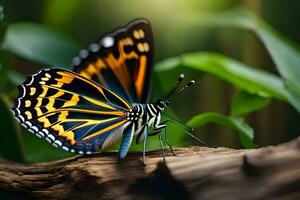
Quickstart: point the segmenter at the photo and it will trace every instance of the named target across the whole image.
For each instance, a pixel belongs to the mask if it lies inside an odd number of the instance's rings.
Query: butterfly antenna
[[[170,100],[170,99],[173,95],[178,94],[185,90],[187,88],[193,85],[195,82],[196,81],[192,80],[189,82],[184,86],[179,89],[179,86],[182,84],[180,84],[184,79],[184,74],[180,74],[180,75],[175,85],[171,91],[170,89],[170,91],[164,98],[164,99],[169,100]]]
[[[164,98],[164,99],[168,99],[169,97],[173,96],[178,89],[180,85],[180,84],[184,79],[184,74],[180,74],[180,75],[174,86],[167,94]]]
[[[177,125],[178,126],[179,126],[184,129],[187,129],[192,132],[195,130],[193,128],[183,123],[171,116],[165,112],[162,112],[162,114],[168,117],[172,122],[173,123]]]
[[[183,91],[194,84],[196,83],[194,82],[196,81],[192,80],[189,82],[183,87],[179,90],[177,94],[181,93]]]
[[[194,128],[191,127],[183,123],[172,117],[168,114],[167,114],[164,112],[163,114],[167,116],[170,120],[170,122],[171,122],[176,125],[182,128],[185,133],[186,133],[194,139],[201,143],[203,145],[207,147],[213,147],[215,146],[211,146],[207,144],[200,139],[191,132],[194,132]],[[190,130],[186,130],[187,127]]]

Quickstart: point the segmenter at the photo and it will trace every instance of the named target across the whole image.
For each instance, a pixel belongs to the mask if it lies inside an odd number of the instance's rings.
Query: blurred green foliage
[[[24,162],[24,151],[21,138],[21,133],[20,128],[12,115],[9,110],[10,109],[10,105],[6,96],[2,95],[0,97],[0,107],[1,119],[0,130],[1,128],[0,137],[0,146],[1,157],[11,160],[19,162]]]
[[[43,64],[47,66],[62,66],[66,68],[71,68],[71,61],[74,56],[78,53],[81,48],[80,45],[68,37],[42,25],[28,22],[12,23],[7,27],[5,36],[1,45],[1,49],[12,53],[34,62]]]
[[[245,123],[244,123],[242,118],[230,117],[222,115],[218,113],[206,112],[208,113],[203,113],[193,117],[187,124],[192,127],[198,128],[196,127],[202,126],[208,123],[216,123],[227,127],[238,132],[239,134],[240,139],[242,143],[245,148],[251,148],[255,147],[253,140],[254,136],[253,129],[250,127]]]
[[[201,81],[204,75],[212,76],[224,81],[236,88],[227,113],[208,112],[195,114],[186,124],[194,128],[202,127],[210,123],[215,123],[230,129],[238,134],[242,145],[246,148],[252,148],[256,146],[254,140],[254,130],[247,123],[246,116],[269,105],[272,99],[289,103],[298,113],[300,110],[300,69],[298,65],[300,61],[300,53],[299,48],[296,44],[280,34],[264,21],[245,9],[238,8],[222,11],[226,6],[231,5],[231,1],[224,1],[224,5],[218,1],[212,1],[208,3],[192,1],[188,4],[175,3],[171,5],[169,0],[160,4],[159,9],[163,6],[167,8],[177,6],[185,12],[170,17],[174,23],[167,26],[164,30],[168,28],[173,32],[178,34],[187,40],[189,29],[198,33],[190,37],[197,37],[196,40],[202,40],[201,30],[194,27],[216,29],[220,28],[229,30],[240,29],[254,33],[265,46],[275,64],[279,74],[276,74],[250,66],[220,53],[199,51],[196,44],[192,45],[192,53],[181,52],[180,48],[184,46],[183,41],[169,41],[170,37],[165,37],[163,33],[157,34],[156,28],[159,21],[161,26],[165,26],[161,19],[149,11],[137,10],[132,15],[130,11],[130,5],[115,7],[109,2],[98,2],[100,6],[107,7],[109,11],[119,12],[119,15],[127,15],[131,17],[150,17],[153,21],[154,37],[170,42],[174,56],[160,61],[155,66],[153,99],[160,96],[171,87],[179,73],[184,72],[187,76]],[[13,99],[16,94],[16,86],[25,80],[25,73],[17,67],[18,63],[11,57],[17,57],[36,64],[40,64],[44,67],[60,67],[71,69],[71,59],[77,55],[82,46],[68,35],[55,30],[59,29],[70,34],[72,27],[71,20],[78,19],[78,23],[83,23],[99,9],[81,1],[70,2],[54,0],[46,1],[44,11],[40,17],[47,25],[40,23],[27,21],[19,22],[10,22],[3,17],[4,7],[0,7],[1,32],[0,55],[0,107],[1,111],[0,156],[7,159],[19,162],[33,162],[53,160],[72,155],[46,144],[46,141],[37,139],[29,134],[14,121],[9,111]],[[191,144],[191,139],[175,126],[170,124],[170,139],[172,144],[179,146]],[[95,35],[98,30],[89,30],[75,30],[91,42],[96,40]],[[157,138],[149,138],[148,150],[159,148]],[[138,8],[149,6],[153,9],[153,4],[149,1],[135,2]],[[91,9],[88,14],[80,19],[76,16],[87,7]],[[170,49],[158,48],[157,50],[160,57],[164,57]],[[116,28],[109,22],[102,19],[102,25],[111,30]],[[141,150],[142,147],[134,144],[130,150]],[[180,116],[178,112],[168,109],[169,113]],[[210,11],[199,13],[200,7]],[[97,13],[95,18],[104,17],[102,13]],[[187,98],[183,103],[191,107],[195,106],[187,103]],[[118,149],[118,143],[110,149]],[[7,15],[13,17],[12,12]],[[129,22],[122,19],[125,23]],[[155,0],[154,4],[158,4]]]
[[[299,98],[300,98],[298,91],[300,91],[300,83],[299,79],[300,73],[299,68],[296,64],[300,62],[299,46],[282,35],[275,30],[265,22],[255,16],[251,13],[245,10],[241,9],[235,9],[219,14],[213,15],[209,14],[203,15],[193,15],[188,17],[186,22],[194,25],[197,24],[200,26],[210,26],[225,27],[238,28],[248,30],[254,32],[264,44],[269,52],[282,78],[282,83],[286,84],[282,88],[283,90],[287,90],[286,98],[299,112],[300,110]],[[268,84],[272,86],[272,83]],[[199,18],[201,18],[200,23]]]

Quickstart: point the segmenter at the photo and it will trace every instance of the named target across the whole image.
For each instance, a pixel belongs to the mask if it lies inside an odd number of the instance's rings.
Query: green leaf
[[[300,99],[300,78],[299,80],[300,74],[300,70],[299,66],[300,60],[300,55],[299,46],[294,44],[283,36],[282,36],[267,24],[263,21],[259,21],[259,26],[255,30],[257,34],[263,42],[270,53],[275,63],[280,74],[286,81],[286,85],[288,90],[294,94]],[[293,87],[293,89],[290,88]]]
[[[220,13],[216,13],[194,14],[185,15],[186,20],[182,21],[186,25],[194,27],[196,25],[203,26],[207,26],[216,28],[223,27],[227,27],[243,29],[251,31],[257,35],[265,45],[275,63],[276,66],[280,74],[283,78],[285,83],[285,88],[287,89],[287,93],[286,97],[288,100],[299,113],[300,111],[300,70],[299,66],[300,60],[300,47],[296,44],[285,37],[279,33],[270,26],[267,23],[260,19],[250,12],[244,9],[233,9],[228,11]]]
[[[282,100],[287,100],[287,94],[285,90],[284,85],[282,81],[279,77],[258,69],[252,68],[232,59],[231,59],[220,54],[212,53],[198,53],[194,53],[186,54],[182,56],[182,63],[186,66],[217,76],[217,77],[227,81],[236,86],[246,91],[265,97],[270,97],[272,96]]]
[[[265,106],[270,102],[270,98],[267,98],[252,94],[242,90],[239,90],[234,96],[231,104],[231,108],[230,115],[233,116],[241,116],[260,109],[261,108]]]
[[[263,21],[260,21],[259,26],[256,31],[258,35],[264,43],[266,47],[270,53],[275,63],[280,74],[286,79],[292,82],[300,89],[300,79],[299,81],[300,74],[300,70],[299,66],[300,60],[300,56],[299,47],[294,44],[283,36],[281,35],[275,30]]]
[[[183,66],[186,68],[190,68],[210,74],[229,82],[237,87],[246,91],[250,93],[256,94],[263,97],[274,97],[281,100],[287,101],[289,95],[285,89],[283,81],[278,77],[270,73],[257,69],[252,68],[246,65],[234,60],[220,54],[207,52],[196,52],[182,55],[180,61],[181,65],[178,64],[171,66],[169,62],[167,67],[164,67],[163,64],[168,62],[164,61],[159,63],[160,68],[159,72],[170,70],[179,66]],[[173,60],[175,58],[169,58]]]
[[[52,66],[61,67],[65,67],[70,68],[72,58],[77,55],[81,47],[74,41],[68,37],[49,28],[45,26],[39,24],[27,22],[20,22],[13,24],[9,25],[6,31],[4,39],[1,48],[12,53],[29,60],[39,63]]]
[[[21,140],[20,131],[20,129],[13,117],[9,109],[9,102],[7,97],[2,94],[1,96],[0,94],[0,111],[1,115],[0,132],[0,156],[6,159],[13,161],[20,162],[24,162],[23,148]]]
[[[193,128],[197,128],[209,123],[214,123],[219,124],[223,126],[225,126],[237,132],[238,132],[242,145],[246,148],[254,148],[255,146],[254,142],[253,141],[254,136],[253,129],[250,127],[244,122],[243,122],[242,118],[228,117],[218,113],[209,112],[207,113],[203,113],[193,117],[192,119],[187,122],[187,125],[193,127]]]
[[[277,76],[259,69],[248,66],[237,61],[220,54],[208,52],[197,52],[193,53],[183,54],[181,58],[177,58],[177,62],[168,62],[165,60],[159,63],[158,65],[160,68],[159,72],[162,73],[163,71],[166,75],[169,70],[181,67],[189,68],[203,72],[213,75],[230,83],[234,85],[238,88],[246,91],[250,93],[258,95],[262,97],[269,98],[273,97],[283,101],[289,102],[292,106],[300,112],[300,102],[299,98],[295,95],[287,90],[285,84],[282,79]],[[166,68],[163,64],[167,63]],[[176,58],[171,58],[169,59],[173,60]],[[172,63],[176,63],[173,66]]]

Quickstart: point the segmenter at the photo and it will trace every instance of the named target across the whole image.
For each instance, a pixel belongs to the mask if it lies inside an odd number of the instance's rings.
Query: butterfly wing
[[[15,104],[12,110],[17,120],[27,129],[39,137],[44,138],[56,147],[60,147],[67,151],[82,153],[89,153],[97,149],[106,147],[122,136],[122,131],[127,125],[126,112],[131,109],[131,105],[126,101],[110,90],[73,72],[61,69],[44,69],[32,76],[28,76],[24,83],[18,86],[19,94],[15,100]]]
[[[106,35],[96,43],[91,44],[88,49],[85,49],[80,52],[78,56],[73,59],[74,71],[85,77],[101,84],[120,94],[121,96],[131,103],[146,103],[148,99],[150,87],[150,82],[152,73],[153,43],[152,33],[150,25],[146,20],[135,20],[124,27]]]

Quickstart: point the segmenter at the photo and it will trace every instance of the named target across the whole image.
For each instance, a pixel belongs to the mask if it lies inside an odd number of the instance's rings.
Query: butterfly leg
[[[159,132],[160,134],[161,129],[154,129],[150,134],[149,132],[148,136],[154,136],[158,134]]]
[[[166,126],[160,129],[156,129],[152,132],[148,134],[148,136],[152,136],[156,135],[161,132],[162,129],[165,129],[165,140],[173,156],[177,156],[176,155],[170,143],[169,144],[168,133],[168,127]]]
[[[145,132],[145,136],[143,146],[143,164],[146,165],[146,155],[145,157],[146,151],[146,147],[148,135],[149,130],[147,125],[147,130]]]
[[[168,133],[168,129],[167,125],[165,125],[166,123],[170,121],[171,120],[168,120],[164,121],[161,123],[160,124],[153,132],[148,135],[151,136],[158,134],[162,129],[165,129],[165,140],[170,150],[173,155],[173,156],[177,156],[176,155],[170,143],[169,144]]]
[[[146,152],[147,136],[148,138],[149,128],[147,124],[146,124],[138,134],[136,138],[136,144],[138,144],[142,142],[143,140],[143,162],[145,166],[146,164],[146,155],[145,157]]]
[[[163,144],[162,139],[162,134],[161,130],[164,128],[165,128],[166,125],[161,125],[163,126],[156,127],[152,132],[147,135],[150,136],[154,136],[158,134],[159,134],[159,141],[161,150],[163,157],[164,162],[165,160],[165,153]]]
[[[166,158],[164,148],[162,140],[162,132],[159,132],[159,141],[161,150],[163,157],[164,163],[166,161],[165,156]]]
[[[163,157],[164,163],[166,159],[165,160],[165,156],[166,158],[164,148],[162,140],[162,134],[161,130],[167,127],[165,124],[161,123],[161,124],[156,125],[154,131],[150,134],[153,135],[160,133],[159,134],[159,141]]]
[[[159,134],[159,140],[161,149],[164,159],[165,162],[165,153],[162,141],[162,134],[161,130],[164,129],[165,129],[165,140],[167,144],[170,149],[170,150],[173,155],[173,156],[177,156],[176,155],[170,143],[169,144],[168,133],[168,129],[167,125],[164,125],[170,120],[167,120],[161,123],[156,127],[155,128],[153,131],[154,132],[149,133],[148,136],[153,136]]]
[[[165,140],[168,146],[171,151],[171,153],[174,155],[172,156],[176,156],[176,155],[170,143],[169,144],[168,135],[168,128],[166,125],[165,130]]]
[[[140,144],[145,138],[147,134],[148,137],[149,131],[149,127],[147,124],[143,126],[140,131],[137,135],[136,140],[136,144]]]

